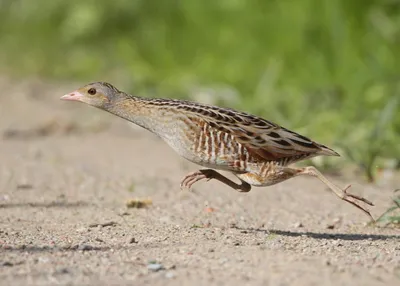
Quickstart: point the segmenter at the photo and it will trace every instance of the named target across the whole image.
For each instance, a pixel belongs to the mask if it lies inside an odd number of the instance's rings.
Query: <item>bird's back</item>
[[[212,168],[228,170],[238,172],[245,172],[249,164],[258,164],[272,161],[284,165],[320,155],[339,156],[336,152],[329,148],[274,123],[253,115],[225,108],[179,100],[159,99],[147,99],[145,104],[151,106],[158,111],[163,121],[156,133],[168,143],[174,150],[187,159],[195,163]]]

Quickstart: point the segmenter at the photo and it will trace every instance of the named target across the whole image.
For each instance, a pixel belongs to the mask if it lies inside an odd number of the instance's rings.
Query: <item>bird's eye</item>
[[[96,93],[96,89],[94,88],[90,88],[88,91],[89,94],[91,95],[95,95]]]

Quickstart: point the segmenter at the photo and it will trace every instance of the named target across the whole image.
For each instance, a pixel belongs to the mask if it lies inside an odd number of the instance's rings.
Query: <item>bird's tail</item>
[[[320,151],[316,152],[320,155],[331,156],[339,156],[341,155],[332,149],[324,145],[320,144],[317,145],[320,147]]]

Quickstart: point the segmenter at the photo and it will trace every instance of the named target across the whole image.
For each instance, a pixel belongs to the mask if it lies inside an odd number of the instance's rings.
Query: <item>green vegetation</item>
[[[400,228],[400,196],[398,195],[392,199],[394,204],[394,206],[388,208],[374,223],[376,225],[386,227],[395,227]],[[395,193],[399,191],[400,191],[400,189],[398,189],[393,192]]]
[[[60,79],[78,79],[84,83],[94,80],[108,80],[129,91],[146,96],[173,97],[188,97],[200,100],[199,96],[211,90],[214,103],[231,106],[257,114],[311,137],[318,141],[339,149],[340,153],[360,166],[370,180],[374,179],[376,166],[382,167],[388,159],[400,160],[400,101],[400,0],[267,0],[263,1],[237,0],[204,1],[188,0],[151,1],[147,0],[90,0],[86,1],[42,0],[2,0],[0,4],[0,68],[2,72],[18,76],[35,75]]]

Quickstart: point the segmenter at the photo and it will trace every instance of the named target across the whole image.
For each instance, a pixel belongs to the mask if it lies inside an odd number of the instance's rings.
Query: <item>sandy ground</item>
[[[59,96],[79,85],[66,83],[57,87],[33,81],[25,84],[0,80],[0,129],[2,136],[0,140],[0,285],[275,285],[400,285],[400,230],[367,226],[368,218],[360,211],[335,197],[315,178],[298,178],[267,188],[255,188],[247,194],[238,193],[217,182],[199,183],[192,192],[180,191],[179,186],[181,177],[199,168],[179,157],[156,137],[117,118],[81,104],[58,101]],[[337,176],[329,176],[339,184],[353,183],[352,191],[363,195],[375,202],[372,212],[376,218],[391,204],[390,198],[397,182],[388,181],[379,186],[365,184],[360,178]],[[126,202],[134,198],[152,199],[152,204],[146,208],[126,208]]]

